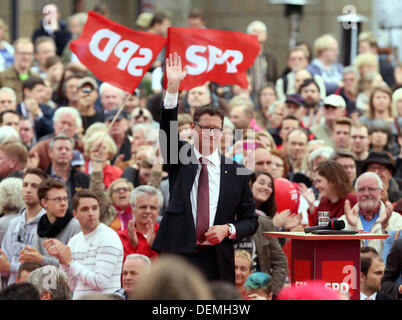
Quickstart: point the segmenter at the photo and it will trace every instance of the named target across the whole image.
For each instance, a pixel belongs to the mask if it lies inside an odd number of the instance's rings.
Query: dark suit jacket
[[[170,110],[162,108],[161,119],[161,132],[160,141],[162,154],[166,162],[168,162],[167,169],[169,173],[169,187],[170,195],[169,204],[165,211],[153,244],[153,249],[160,252],[168,252],[182,254],[190,254],[194,252],[196,243],[195,227],[191,208],[190,195],[198,167],[198,161],[193,152],[193,147],[186,142],[178,140],[177,123],[174,128],[170,128],[170,122],[177,120],[178,108]],[[258,227],[257,215],[255,213],[255,203],[249,185],[249,175],[236,175],[236,169],[243,167],[221,155],[221,176],[218,205],[213,225],[221,225],[231,223],[236,227],[237,240],[253,235]],[[233,240],[225,238],[220,244],[216,245],[218,265],[221,279],[234,283],[234,255]],[[180,163],[178,156],[180,151],[188,156],[188,164]],[[178,145],[170,144],[170,137],[177,137]],[[166,133],[165,137],[162,132]]]
[[[43,137],[54,132],[53,127],[53,121],[54,109],[52,109],[49,105],[43,104],[39,104],[39,106],[42,112],[42,116],[39,118],[35,119],[34,124],[34,130],[38,141]],[[28,116],[22,112],[21,104],[20,102],[17,106],[16,111],[23,116]]]
[[[376,299],[374,300],[397,300],[391,296],[390,295],[379,292],[377,292]]]
[[[381,285],[383,292],[397,299],[401,299],[402,295],[399,292],[399,285],[396,284],[396,280],[402,275],[402,239],[396,239],[394,242],[392,247],[387,257],[386,266],[382,280]]]

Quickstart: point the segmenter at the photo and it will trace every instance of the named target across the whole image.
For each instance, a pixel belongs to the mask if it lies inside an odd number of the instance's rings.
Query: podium
[[[308,285],[307,281],[312,280],[321,280],[325,282],[325,286],[333,290],[338,291],[343,294],[348,294],[351,300],[360,300],[360,241],[363,239],[386,239],[388,235],[373,234],[367,233],[360,233],[348,235],[319,235],[301,232],[264,232],[264,236],[291,239],[291,255],[289,264],[291,283],[299,287]]]

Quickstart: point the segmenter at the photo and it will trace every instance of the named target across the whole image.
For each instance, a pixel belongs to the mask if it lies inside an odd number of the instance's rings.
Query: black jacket
[[[399,293],[399,286],[396,281],[402,274],[402,239],[396,239],[394,242],[392,247],[387,257],[386,263],[386,267],[384,273],[381,284],[382,290],[385,293],[397,299],[402,299],[402,294]]]
[[[75,193],[80,190],[83,189],[88,189],[89,187],[90,176],[87,174],[83,172],[78,170],[74,167],[71,167],[70,177],[69,178],[67,182],[67,186],[69,195],[69,206],[71,209],[72,205],[72,199]],[[46,171],[46,172],[50,177],[52,171],[50,165],[49,167]]]
[[[56,44],[56,55],[61,56],[63,52],[64,48],[69,41],[71,40],[72,36],[71,32],[69,31],[67,27],[67,23],[64,21],[59,21],[59,29],[52,35],[48,34],[43,27],[42,23],[42,19],[40,22],[40,27],[35,30],[32,35],[32,42],[35,43],[36,38],[40,37],[41,36],[47,36],[51,37],[55,40]]]

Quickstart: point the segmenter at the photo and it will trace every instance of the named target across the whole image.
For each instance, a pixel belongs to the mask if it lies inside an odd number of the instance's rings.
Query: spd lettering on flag
[[[99,80],[109,83],[132,94],[149,68],[166,43],[166,38],[155,34],[135,31],[110,20],[92,11],[89,11],[88,19],[79,38],[73,41],[70,45],[71,51],[76,54],[81,63],[85,65]]]
[[[172,27],[168,29],[167,56],[171,53],[177,52],[182,57],[182,64],[188,66],[188,74],[181,83],[180,89],[187,90],[202,85],[208,81],[212,81],[222,85],[236,84],[244,88],[248,88],[248,83],[246,71],[251,67],[260,51],[260,46],[256,36],[238,32],[208,29],[185,28],[177,27]]]

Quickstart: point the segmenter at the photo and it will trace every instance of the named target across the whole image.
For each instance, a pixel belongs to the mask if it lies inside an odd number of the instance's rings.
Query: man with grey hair
[[[131,253],[139,253],[151,258],[159,254],[151,248],[159,225],[156,221],[159,214],[159,211],[163,204],[163,197],[161,191],[152,186],[147,185],[143,185],[134,189],[131,194],[130,199],[131,206],[132,208],[133,220],[129,221],[128,228],[117,232],[122,242],[124,251],[124,258]]]
[[[132,298],[135,288],[135,284],[138,278],[142,273],[150,268],[151,264],[151,260],[147,256],[140,254],[135,253],[127,255],[124,263],[122,269],[122,288],[118,289],[113,293],[121,296],[125,300],[133,299]]]
[[[33,285],[38,291],[41,300],[70,300],[71,296],[68,276],[64,271],[56,267],[51,265],[47,265],[40,268],[36,269],[30,273],[27,279],[27,282]]]
[[[36,163],[36,167],[38,167],[45,171],[49,167],[51,160],[49,156],[49,147],[51,139],[55,136],[64,135],[74,139],[75,143],[74,145],[74,149],[80,151],[78,152],[84,153],[84,144],[82,140],[78,138],[76,134],[82,126],[82,120],[80,114],[76,108],[65,106],[67,107],[61,107],[56,110],[53,117],[53,122],[54,134],[43,137],[29,152],[29,158],[34,158]]]
[[[346,104],[347,116],[353,119],[358,117],[361,115],[356,108],[356,99],[359,92],[359,88],[360,74],[356,67],[351,65],[345,67],[342,71],[342,81],[343,85],[336,90],[335,94],[339,95],[344,98]]]
[[[58,135],[51,140],[49,144],[49,157],[51,161],[51,165],[47,168],[46,173],[48,173],[51,178],[57,179],[66,185],[67,187],[69,198],[69,206],[71,209],[71,204],[72,198],[77,191],[84,188],[89,188],[89,183],[90,177],[85,173],[77,169],[70,164],[73,158],[74,140],[68,136],[62,135]]]
[[[105,112],[110,111],[115,108],[119,108],[125,97],[126,96],[124,91],[106,82],[104,82],[99,86],[99,91],[100,101],[103,107]]]
[[[263,22],[259,21],[252,21],[247,28],[247,33],[257,36],[261,49],[259,54],[256,59],[253,65],[250,69],[250,73],[252,84],[252,89],[253,95],[257,95],[259,91],[267,82],[271,82],[275,83],[278,77],[277,62],[273,55],[267,52],[266,46],[266,42],[268,38],[268,33],[267,26]]]
[[[393,211],[393,205],[388,201],[384,203],[381,199],[383,188],[383,184],[379,176],[373,172],[365,172],[357,178],[355,185],[356,194],[358,202],[352,209],[350,206],[350,202],[345,199],[345,214],[338,219],[345,221],[345,229],[354,230],[363,230],[375,234],[389,234],[392,230],[402,229],[402,216],[398,213]],[[366,239],[362,241],[362,246],[369,246],[375,248],[381,257],[384,244],[384,240],[380,239]]]
[[[4,110],[16,110],[17,104],[17,99],[15,91],[11,88],[7,87],[4,87],[0,88],[0,112]]]

